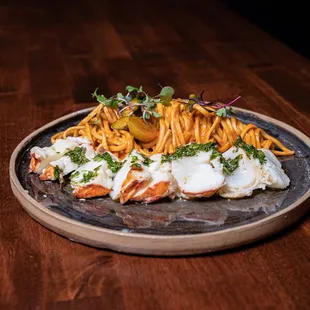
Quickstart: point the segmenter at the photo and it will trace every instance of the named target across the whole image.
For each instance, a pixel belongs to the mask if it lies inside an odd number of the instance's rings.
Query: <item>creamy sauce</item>
[[[185,157],[172,161],[172,173],[177,181],[182,197],[187,198],[190,194],[199,196],[201,194],[211,191],[216,190],[223,186],[225,182],[225,178],[222,170],[222,166],[218,157],[212,160],[211,159],[212,151],[207,152],[199,152],[196,156],[190,157]]]
[[[239,162],[239,167],[230,175],[226,175],[226,183],[224,187],[220,189],[219,193],[222,197],[229,198],[239,198],[252,195],[253,190],[260,188],[261,189],[265,189],[266,185],[263,180],[263,176],[260,164],[258,160],[253,158],[254,157],[248,158],[246,152],[242,149],[233,147],[223,154],[223,158],[234,158],[241,154],[242,156]]]
[[[81,186],[86,186],[88,185],[95,184],[103,186],[109,189],[111,189],[113,185],[113,181],[111,176],[109,175],[109,171],[107,162],[104,160],[100,161],[102,162],[97,162],[92,160],[85,164],[79,167],[72,175],[71,181],[71,185],[74,187]],[[89,179],[89,181],[85,182],[83,182],[83,175],[86,173],[91,172],[94,174],[94,177]]]
[[[53,146],[40,148],[41,147],[34,147],[30,150],[30,154],[40,161],[36,171],[36,173],[41,174],[46,167],[53,161],[60,159],[67,151],[72,150],[76,147],[80,145],[86,145],[90,146],[90,141],[86,138],[79,138],[69,137],[66,139],[60,139],[56,140]]]
[[[119,170],[114,179],[114,184],[112,190],[109,194],[112,199],[115,200],[119,199],[123,185],[127,177],[129,172],[133,169],[132,165],[139,165],[141,168],[141,170],[134,171],[133,176],[136,180],[142,181],[142,180],[150,178],[150,177],[149,173],[145,170],[145,168],[143,164],[144,159],[139,153],[134,150],[124,159],[123,167]]]
[[[162,163],[162,155],[160,154],[156,154],[149,157],[152,161],[149,165],[149,166],[145,168],[151,175],[151,181],[142,188],[135,194],[134,198],[138,197],[148,190],[148,189],[153,188],[154,193],[156,188],[160,182],[169,182],[169,188],[167,192],[163,193],[160,197],[156,197],[156,200],[171,195],[177,188],[177,183],[175,179],[171,173],[171,163],[169,162]]]
[[[266,163],[262,165],[262,169],[265,176],[266,176],[267,182],[267,187],[277,189],[283,189],[289,186],[290,182],[290,180],[282,168],[281,164],[274,154],[269,150],[265,149],[260,150],[264,152],[266,159]]]
[[[147,158],[134,150],[123,160],[123,165],[118,164],[119,160],[110,152],[111,157],[103,159],[102,155],[96,155],[95,151],[87,138],[79,138],[69,137],[65,140],[59,139],[50,147],[35,147],[31,149],[31,155],[39,160],[39,166],[35,172],[40,174],[46,170],[47,179],[54,179],[47,168],[51,166],[56,168],[54,173],[60,174],[59,179],[71,173],[71,183],[74,188],[93,184],[100,185],[111,190],[110,195],[113,200],[121,199],[123,204],[127,199],[142,200],[148,202],[169,196],[172,200],[176,196],[188,199],[198,197],[208,197],[216,193],[225,198],[240,198],[251,195],[255,189],[265,189],[266,187],[278,189],[283,189],[290,185],[290,180],[282,168],[280,163],[276,157],[270,150],[262,149],[257,150],[251,146],[233,147],[221,155],[212,145],[188,145],[176,152],[175,156],[165,156],[158,153]],[[142,196],[147,191],[148,197]],[[223,162],[225,168],[223,173]],[[234,160],[239,156],[238,161]]]
[[[79,168],[79,164],[76,163],[72,161],[72,160],[69,156],[65,155],[57,160],[53,161],[50,162],[50,166],[57,167],[62,170],[61,171],[61,177],[65,176]],[[92,147],[89,143],[84,143],[76,147],[82,147],[85,152],[85,156],[87,160],[91,160],[94,157],[95,153]],[[83,142],[84,138],[82,141],[79,142]]]

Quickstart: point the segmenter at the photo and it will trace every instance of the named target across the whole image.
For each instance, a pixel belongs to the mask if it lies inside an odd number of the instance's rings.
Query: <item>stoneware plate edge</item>
[[[78,222],[57,214],[43,206],[31,197],[27,193],[22,187],[15,172],[17,156],[25,143],[44,130],[56,124],[79,114],[85,113],[94,109],[92,107],[61,117],[49,123],[35,131],[24,139],[16,148],[12,154],[10,161],[10,176],[11,186],[14,194],[23,207],[29,214],[33,218],[47,228],[74,241],[97,247],[110,249],[122,252],[138,254],[157,255],[185,255],[216,251],[234,247],[261,239],[279,231],[295,222],[307,212],[309,206],[304,202],[310,195],[310,189],[303,196],[288,207],[268,217],[253,223],[220,231],[211,232],[192,235],[162,236],[148,234],[130,233],[112,230]],[[310,139],[300,131],[282,122],[262,114],[238,108],[239,111],[253,114],[267,122],[271,122],[291,132],[298,137],[310,148]]]

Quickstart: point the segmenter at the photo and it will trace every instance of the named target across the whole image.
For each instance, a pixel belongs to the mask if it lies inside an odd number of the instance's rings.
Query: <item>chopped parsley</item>
[[[235,142],[234,145],[238,148],[242,148],[246,153],[248,157],[253,156],[253,158],[258,159],[261,165],[262,164],[266,163],[266,158],[264,152],[260,150],[257,150],[255,147],[244,142],[240,136],[239,136]]]
[[[91,180],[98,176],[98,171],[100,167],[100,166],[97,167],[93,170],[95,171],[88,171],[84,173],[83,172],[82,180],[79,182],[83,183],[87,183]]]
[[[229,158],[225,159],[226,158],[222,157],[223,168],[223,172],[228,175],[231,175],[239,166],[239,162],[242,158],[242,154],[240,154],[233,159]]]
[[[144,160],[143,161],[143,165],[148,166],[149,167],[151,163],[155,162],[148,157],[142,154],[141,154]]]
[[[70,180],[71,180],[79,176],[80,174],[80,172],[79,171],[75,171],[72,175],[71,173]]]
[[[215,157],[221,156],[221,154],[217,149],[217,145],[212,142],[208,142],[210,143],[203,144],[193,143],[180,147],[178,147],[174,153],[170,155],[163,155],[162,158],[162,162],[166,162],[178,159],[185,157],[190,157],[195,156],[201,151],[205,152],[212,151],[211,160],[217,158]]]
[[[141,164],[137,162],[139,161],[138,157],[134,155],[135,156],[131,156],[131,165],[129,166],[137,168],[141,168]]]
[[[212,151],[212,153],[210,157],[210,160],[212,160],[218,157],[221,157],[222,155],[221,151],[220,153],[215,147]]]
[[[72,162],[78,164],[79,166],[84,164],[90,161],[85,157],[85,150],[81,147],[77,147],[73,150],[71,150],[65,153],[65,156],[69,156]]]
[[[243,155],[239,155],[232,159],[226,159],[222,156],[221,152],[218,151],[216,143],[210,142],[209,143],[203,144],[192,143],[185,146],[179,147],[177,148],[176,152],[170,155],[162,155],[162,162],[166,162],[174,160],[185,157],[190,157],[195,156],[201,151],[205,152],[212,151],[212,153],[210,157],[210,161],[214,160],[215,158],[219,157],[223,165],[223,172],[230,175],[239,167],[239,162]],[[215,167],[210,163],[213,168]]]
[[[107,163],[110,170],[114,173],[118,172],[122,166],[122,163],[115,160],[112,157],[108,152],[106,152],[102,154],[98,154],[94,157],[94,161],[99,162],[103,160],[105,160]]]
[[[60,180],[61,176],[62,176],[62,172],[63,172],[61,168],[60,169],[58,165],[57,164],[54,170],[54,176],[55,180]]]

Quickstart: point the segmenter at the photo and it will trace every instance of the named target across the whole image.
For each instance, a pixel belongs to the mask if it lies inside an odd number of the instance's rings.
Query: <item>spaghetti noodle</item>
[[[194,105],[192,111],[189,110],[185,102],[180,99],[172,100],[170,106],[166,106],[160,103],[156,104],[155,111],[162,116],[159,118],[152,117],[147,121],[154,125],[158,131],[158,135],[154,140],[147,142],[142,142],[136,139],[129,131],[113,129],[111,125],[123,116],[118,109],[108,107],[101,103],[77,125],[69,128],[62,132],[56,134],[51,139],[53,143],[60,138],[84,136],[88,137],[98,152],[109,151],[121,159],[122,159],[134,148],[146,156],[150,156],[157,153],[170,154],[174,153],[177,147],[193,142],[200,143],[215,142],[218,144],[220,152],[224,152],[232,146],[239,135],[247,144],[250,144],[257,148],[262,148],[269,149],[277,156],[286,156],[293,155],[294,151],[290,150],[278,140],[268,134],[262,129],[251,123],[246,125],[235,117],[223,117],[216,115],[215,110],[211,107],[203,107],[199,105]]]

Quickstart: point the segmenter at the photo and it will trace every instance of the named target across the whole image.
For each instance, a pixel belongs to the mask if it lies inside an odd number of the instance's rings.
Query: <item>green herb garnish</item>
[[[100,166],[97,167],[93,170],[95,171],[88,171],[84,173],[83,174],[82,178],[81,183],[87,183],[91,180],[98,176],[98,171],[100,167]]]
[[[141,85],[139,88],[131,86],[126,87],[127,94],[118,93],[112,97],[108,98],[103,95],[97,94],[98,88],[91,94],[93,98],[96,98],[98,102],[103,104],[111,108],[119,108],[121,112],[126,109],[130,109],[131,111],[130,115],[135,113],[134,106],[142,113],[142,118],[146,120],[151,118],[151,116],[158,118],[162,117],[162,115],[155,111],[157,103],[161,103],[166,106],[170,105],[170,101],[172,100],[174,94],[174,90],[171,86],[166,86],[162,88],[159,94],[153,97],[149,96],[143,89]]]
[[[162,88],[160,94],[158,95],[160,98],[160,103],[161,103],[166,106],[169,106],[171,101],[174,94],[174,90],[173,88],[169,86],[166,86]]]
[[[246,153],[248,157],[253,156],[254,158],[259,160],[260,164],[262,164],[266,163],[266,158],[264,152],[255,148],[255,147],[244,142],[240,136],[239,136],[235,142],[234,145],[238,148],[242,148]]]
[[[141,154],[143,158],[143,165],[147,166],[151,166],[149,165],[155,161],[153,160],[152,160],[148,157],[142,154]]]
[[[66,153],[65,152],[65,156],[69,156],[72,162],[75,163],[80,166],[90,161],[85,157],[85,150],[81,147],[77,147],[73,150],[71,150]]]
[[[107,163],[110,170],[114,173],[118,172],[122,166],[122,163],[115,160],[112,157],[108,152],[106,152],[102,154],[98,154],[94,157],[94,161],[99,162],[103,160],[105,160]]]
[[[137,163],[133,163],[132,162],[131,167],[137,168],[141,168],[141,164]]]
[[[163,155],[162,158],[162,162],[166,162],[174,160],[185,157],[190,157],[195,156],[201,151],[205,152],[212,151],[211,160],[217,158],[215,157],[221,156],[221,154],[217,149],[217,145],[212,142],[208,142],[210,143],[202,144],[192,143],[184,146],[178,147],[174,153],[170,155]]]
[[[241,96],[239,96],[233,100],[226,104],[221,103],[216,100],[208,101],[203,100],[203,95],[204,91],[202,91],[199,97],[194,94],[190,94],[188,104],[187,103],[190,112],[192,112],[193,108],[194,105],[197,104],[203,107],[209,107],[216,111],[214,113],[218,116],[223,117],[227,117],[228,114],[235,114],[234,110],[231,107],[232,104],[241,98]]]
[[[219,157],[223,165],[223,172],[227,174],[227,175],[231,175],[239,166],[239,162],[242,157],[241,153],[233,159],[226,159],[222,156],[221,152],[218,151],[216,143],[210,142],[209,143],[203,144],[192,143],[188,145],[177,148],[176,152],[170,155],[162,155],[162,162],[167,162],[181,158],[186,157],[190,157],[195,156],[201,151],[205,152],[212,151],[210,158],[210,162],[211,161]],[[210,165],[214,168],[212,161]]]
[[[223,168],[223,172],[227,174],[227,175],[231,175],[239,166],[239,162],[242,158],[242,154],[240,154],[233,159],[229,158],[225,159],[226,158],[222,157]]]
[[[78,171],[74,171],[76,172],[72,173],[69,179],[71,180],[79,176],[80,174],[80,172]]]
[[[57,164],[54,169],[54,176],[55,180],[60,180],[60,179],[62,175],[63,170],[60,168],[59,167]]]
[[[137,162],[139,161],[138,157],[134,155],[135,156],[131,156],[131,164],[130,166],[132,167],[141,168],[141,164]]]
[[[113,108],[117,108],[118,106],[118,100],[116,98],[110,97],[112,98],[107,98],[103,95],[101,94],[100,96],[97,92],[98,88],[96,88],[94,92],[91,94],[93,98],[96,98],[99,103],[102,103],[108,107]]]
[[[104,102],[108,99],[103,95],[101,95],[97,94],[97,92],[99,88],[96,88],[94,92],[90,94],[92,95],[92,97],[97,99],[97,101],[101,103],[106,103]]]
[[[210,160],[212,160],[218,157],[221,157],[222,155],[223,154],[216,149],[218,148],[214,148],[213,150],[212,148],[212,153],[210,157]]]

